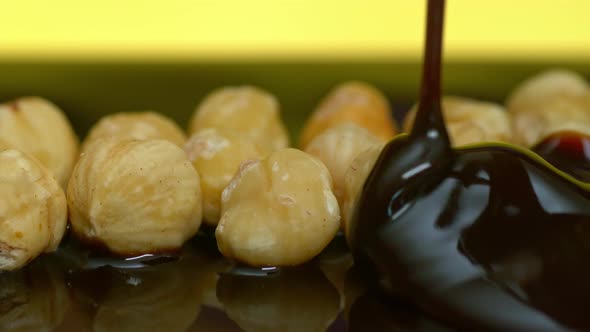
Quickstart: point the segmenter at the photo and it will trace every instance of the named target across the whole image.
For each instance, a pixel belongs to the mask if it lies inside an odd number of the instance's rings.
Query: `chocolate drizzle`
[[[444,0],[429,0],[426,43],[421,98],[415,124],[410,134],[397,137],[384,148],[365,184],[351,224],[350,240],[356,264],[364,269],[367,275],[391,295],[408,299],[433,316],[456,328],[469,330],[530,331],[556,331],[574,329],[590,330],[590,190],[590,186],[563,174],[532,152],[509,145],[485,144],[475,147],[451,149],[440,107],[440,71]]]

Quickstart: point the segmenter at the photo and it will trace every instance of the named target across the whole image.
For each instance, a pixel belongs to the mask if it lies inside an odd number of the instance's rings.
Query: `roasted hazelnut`
[[[252,86],[241,86],[237,87],[226,87],[214,91],[205,98],[197,108],[190,122],[189,132],[193,134],[205,128],[215,128],[233,132],[248,138],[266,148],[268,152],[287,147],[289,143],[288,133],[281,119],[278,101],[274,96],[263,90]]]
[[[66,186],[72,169],[78,156],[79,141],[64,113],[56,106],[47,100],[37,97],[25,97],[0,105],[0,149],[12,148],[25,152],[40,161],[57,179],[62,188]]]
[[[331,189],[331,180],[328,170],[319,160],[301,151],[294,149],[284,149],[275,152],[263,160],[253,160],[242,163],[238,172],[223,192],[221,200],[221,219],[216,229],[216,237],[219,249],[225,256],[253,266],[281,266],[301,264],[313,258],[325,248],[335,235],[340,225],[340,214],[337,201]]]
[[[74,234],[82,240],[103,246],[112,252],[123,256],[165,251],[178,249],[188,239],[196,233],[201,223],[202,211],[202,199],[198,174],[181,148],[168,141],[162,140],[120,140],[116,138],[95,140],[81,156],[74,169],[67,192],[70,220]]]
[[[147,111],[145,112],[125,112],[108,115],[102,118],[92,127],[83,143],[82,149],[83,151],[94,141],[100,138],[117,137],[121,139],[135,139],[139,140],[152,139],[160,139],[167,140],[181,147],[187,139],[182,130],[170,119],[155,112]]]
[[[366,180],[373,168],[384,146],[385,145],[378,145],[372,147],[358,155],[352,162],[345,174],[344,181],[344,189],[343,206],[341,211],[342,215],[342,226],[344,233],[348,240],[350,221],[362,189]]]
[[[480,101],[463,97],[445,96],[442,101],[443,115],[445,118],[445,123],[453,146],[460,146],[477,143],[498,141],[503,142],[511,142],[512,138],[511,126],[509,113],[504,110],[502,106],[494,103]],[[414,122],[417,106],[415,106],[407,114],[405,118],[403,127],[405,132],[410,132]]]
[[[365,83],[352,81],[343,83],[335,87],[322,101],[306,122],[300,137],[299,146],[305,148],[315,137],[319,135],[327,129],[335,126],[340,123],[351,122],[356,124],[366,129],[374,135],[382,140],[387,141],[393,137],[397,132],[397,126],[392,116],[391,109],[387,100],[377,89]]]
[[[299,267],[295,270],[283,269],[277,275],[268,277],[225,274],[221,276],[217,288],[217,295],[224,306],[226,314],[246,332],[274,332],[278,331],[305,332],[315,332],[326,331],[339,314],[339,296],[337,291],[323,275],[320,271],[314,268],[305,268]]]
[[[238,170],[240,163],[246,160],[253,159],[259,159],[266,156],[265,149],[254,142],[237,134],[212,128],[208,128],[199,131],[191,137],[185,145],[185,149],[191,162],[199,174],[201,183],[201,187],[203,198],[203,215],[205,223],[214,226],[218,223],[220,216],[220,206],[221,194],[224,189]]]
[[[544,104],[546,100],[557,98],[558,99],[582,96],[587,93],[589,89],[589,85],[582,76],[572,71],[561,69],[554,69],[542,72],[526,80],[515,88],[507,100],[507,106],[510,112],[516,112],[523,109],[528,109],[535,108]]]
[[[344,186],[344,181],[345,173],[354,159],[362,152],[366,151],[371,147],[384,144],[385,142],[373,135],[367,130],[353,123],[343,123],[328,129],[321,134],[317,136],[309,143],[305,149],[306,152],[314,156],[324,163],[330,172],[333,180],[333,191],[341,207],[343,206]]]
[[[42,253],[54,251],[58,246],[64,234],[67,220],[67,208],[65,195],[55,178],[39,161],[17,150],[11,149],[0,151],[0,270],[12,270],[20,268]]]
[[[577,97],[561,97],[548,99],[541,105],[528,109],[523,109],[512,113],[512,123],[515,143],[519,144],[526,147],[532,147],[547,137],[555,133],[562,131],[576,132],[581,134],[590,135],[590,92],[589,94]]]
[[[61,325],[72,304],[67,287],[64,281],[64,277],[56,266],[56,261],[47,261],[43,257],[20,270],[7,273],[0,274],[0,331],[21,332],[44,331],[57,331]]]
[[[590,134],[590,90],[587,82],[578,74],[564,70],[554,70],[541,73],[523,82],[514,90],[507,103],[513,119],[512,123],[515,143],[528,147],[532,147],[551,134],[561,131],[571,131],[586,134]]]

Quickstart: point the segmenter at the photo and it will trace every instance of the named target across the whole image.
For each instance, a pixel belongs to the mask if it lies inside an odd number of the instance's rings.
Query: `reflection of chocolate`
[[[586,182],[590,182],[590,137],[583,134],[572,132],[560,132],[551,135],[535,146],[533,150],[556,167],[582,181]]]
[[[56,271],[54,267],[50,266],[52,262],[48,262],[44,259],[38,259],[23,269],[16,272],[6,272],[0,274],[0,331],[9,331],[13,332],[26,331],[53,331],[61,322],[70,306],[70,299],[61,274]]]
[[[419,108],[411,134],[396,138],[385,147],[367,180],[351,223],[350,240],[356,264],[363,267],[391,293],[409,298],[433,315],[458,327],[471,330],[546,331],[564,330],[566,326],[590,330],[590,263],[590,248],[587,244],[590,237],[590,193],[588,189],[553,171],[544,160],[529,151],[506,145],[483,144],[479,146],[451,149],[440,108],[440,70],[444,0],[429,0],[429,9],[422,92]]]
[[[299,267],[295,269],[284,268],[277,273],[265,276],[226,274],[222,275],[218,283],[217,296],[224,306],[227,315],[233,320],[244,330],[250,332],[281,331],[324,332],[336,317],[339,311],[339,296],[337,291],[318,269],[313,267]]]

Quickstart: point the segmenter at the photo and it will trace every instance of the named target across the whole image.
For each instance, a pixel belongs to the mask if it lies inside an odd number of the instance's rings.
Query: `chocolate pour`
[[[460,330],[495,331],[561,331],[590,330],[590,186],[558,172],[549,163],[530,151],[504,144],[484,144],[474,147],[452,149],[444,125],[440,104],[440,72],[444,0],[429,0],[421,99],[414,127],[409,135],[398,136],[385,147],[366,181],[351,223],[350,241],[356,265],[364,270],[366,277],[391,296],[407,299],[432,316]]]

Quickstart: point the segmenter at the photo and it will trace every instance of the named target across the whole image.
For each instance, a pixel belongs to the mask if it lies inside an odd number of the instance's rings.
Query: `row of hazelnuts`
[[[18,99],[0,106],[0,270],[18,269],[43,252],[55,251],[62,238],[69,220],[73,234],[83,241],[99,244],[115,254],[125,256],[174,250],[196,234],[202,223],[214,227],[219,250],[226,256],[253,266],[302,264],[319,254],[342,228],[347,235],[347,223],[358,195],[383,146],[399,132],[386,99],[375,87],[359,82],[348,82],[335,87],[321,102],[309,118],[300,136],[299,149],[289,148],[289,137],[281,118],[277,99],[261,89],[249,86],[221,88],[208,95],[196,109],[189,126],[190,139],[172,120],[152,112],[121,113],[103,117],[91,130],[81,146],[64,114],[47,100],[35,97]],[[553,69],[529,79],[514,90],[507,103],[508,112],[502,105],[458,97],[444,97],[443,110],[453,145],[457,146],[487,141],[503,141],[530,147],[555,131],[569,129],[584,132],[590,127],[590,90],[586,81],[576,73]],[[412,124],[416,107],[406,115],[402,130],[408,131]]]

